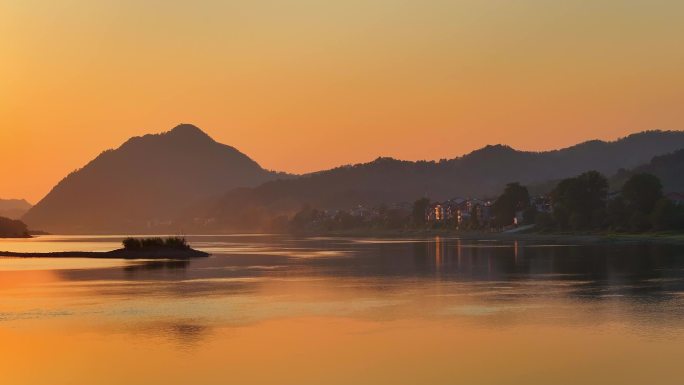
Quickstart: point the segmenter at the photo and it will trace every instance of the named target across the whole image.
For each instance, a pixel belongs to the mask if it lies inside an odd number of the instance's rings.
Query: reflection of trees
[[[609,292],[614,294],[649,295],[684,289],[684,259],[676,257],[684,254],[684,247],[680,246],[656,244],[612,244],[573,246],[543,246],[523,242],[509,243],[468,241],[444,238],[436,238],[430,240],[412,243],[383,243],[357,250],[354,258],[329,258],[324,261],[318,260],[304,261],[308,266],[320,268],[312,271],[323,276],[332,273],[337,276],[414,277],[434,277],[437,272],[440,280],[473,281],[535,281],[554,280],[575,283],[575,295],[598,297]]]
[[[155,270],[174,269],[187,269],[191,261],[185,260],[159,260],[157,261],[147,261],[130,265],[125,266],[124,270],[128,272],[147,271]]]

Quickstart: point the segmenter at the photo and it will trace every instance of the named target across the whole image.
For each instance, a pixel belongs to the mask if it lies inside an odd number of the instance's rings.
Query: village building
[[[459,228],[471,222],[473,215],[476,215],[478,224],[485,225],[491,221],[491,208],[492,204],[491,200],[477,199],[454,198],[444,202],[435,203],[429,206],[426,212],[426,221],[437,223],[451,221]]]

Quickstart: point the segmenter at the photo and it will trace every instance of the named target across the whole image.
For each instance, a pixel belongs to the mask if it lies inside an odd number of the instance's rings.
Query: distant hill
[[[23,199],[0,199],[0,216],[12,219],[18,219],[22,217],[32,206],[30,203]]]
[[[22,238],[29,237],[29,233],[26,225],[21,221],[8,218],[0,216],[0,238]]]
[[[618,190],[624,183],[628,179],[633,175],[639,173],[649,173],[658,177],[663,185],[664,192],[684,192],[684,148],[669,154],[654,157],[649,163],[642,165],[630,170],[619,170],[610,180],[611,190]]]
[[[460,196],[494,197],[499,193],[507,182],[517,181],[528,185],[575,175],[588,170],[597,170],[609,176],[622,168],[631,168],[648,161],[654,156],[684,148],[684,131],[649,131],[628,136],[612,142],[590,141],[560,150],[541,152],[519,151],[503,145],[488,146],[461,157],[438,162],[426,161],[412,162],[380,157],[373,162],[342,167],[306,175],[292,179],[271,181],[255,188],[234,190],[193,210],[193,218],[204,218],[204,222],[219,229],[257,228],[270,225],[276,216],[291,214],[305,204],[324,209],[349,208],[359,204],[372,206],[384,203],[411,201],[424,196],[439,200]]]
[[[165,133],[132,138],[117,149],[105,151],[84,167],[70,174],[54,187],[51,192],[24,215],[23,220],[31,227],[53,232],[82,233],[101,232],[143,232],[153,229],[161,228],[191,204],[238,187],[254,186],[283,175],[263,169],[254,161],[233,147],[218,143],[198,128],[188,124],[182,124]]]

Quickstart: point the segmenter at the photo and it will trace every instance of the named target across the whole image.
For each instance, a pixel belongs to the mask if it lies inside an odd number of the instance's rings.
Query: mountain
[[[30,203],[23,199],[0,199],[0,217],[4,217],[12,219],[19,219],[32,207]]]
[[[640,173],[649,173],[658,177],[663,185],[664,192],[684,192],[684,148],[672,153],[655,157],[648,163],[630,170],[621,169],[610,180],[611,190],[618,190],[632,175]]]
[[[215,141],[197,127],[189,124],[182,124],[165,133],[131,138],[117,149],[105,151],[81,169],[73,172],[56,185],[49,194],[26,213],[22,219],[32,228],[39,228],[50,232],[81,233],[98,232],[143,232],[151,228],[161,228],[193,202],[204,200],[237,187],[254,186],[283,175],[263,169],[254,161],[234,148]]]
[[[0,216],[0,238],[24,238],[29,237],[29,233],[26,225],[22,221],[8,218]]]
[[[360,205],[371,206],[411,201],[424,196],[439,200],[460,196],[492,197],[498,195],[506,183],[516,181],[530,185],[572,176],[593,169],[611,176],[620,169],[637,167],[656,156],[684,148],[684,131],[649,131],[631,135],[612,142],[590,141],[559,150],[540,152],[519,151],[505,145],[491,145],[454,159],[438,161],[405,161],[381,157],[372,162],[346,166],[295,177],[268,171],[234,148],[216,142],[194,125],[183,124],[166,133],[132,138],[117,149],[106,151],[81,169],[69,175],[22,218],[32,228],[64,233],[145,232],[155,233],[187,231],[258,230],[272,228],[306,204],[323,209],[344,209]]]
[[[403,161],[390,158],[379,158],[373,162],[341,167],[289,179],[271,181],[257,187],[236,189],[193,210],[192,217],[199,218],[210,227],[225,230],[266,228],[279,221],[278,216],[291,214],[306,204],[323,209],[340,209],[363,205],[371,206],[413,200],[425,196],[438,200],[461,196],[492,197],[498,195],[506,183],[514,181],[531,184],[573,176],[588,170],[597,170],[609,176],[622,168],[631,168],[648,161],[654,156],[684,148],[684,131],[647,131],[609,142],[595,140],[558,150],[542,152],[519,151],[504,145],[488,146],[461,157],[437,162],[429,161]]]

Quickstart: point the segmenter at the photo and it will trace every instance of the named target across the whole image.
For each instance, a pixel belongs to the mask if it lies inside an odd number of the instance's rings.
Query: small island
[[[0,217],[0,238],[31,238],[27,226],[22,221],[4,217]]]
[[[127,238],[123,240],[123,248],[105,252],[90,252],[78,251],[56,252],[41,253],[21,252],[4,252],[0,251],[0,256],[11,257],[75,258],[109,258],[132,259],[187,259],[201,257],[209,257],[208,253],[192,249],[184,237],[167,237],[167,238],[155,237],[151,238]]]

